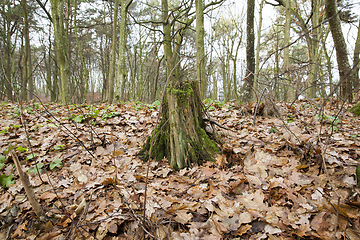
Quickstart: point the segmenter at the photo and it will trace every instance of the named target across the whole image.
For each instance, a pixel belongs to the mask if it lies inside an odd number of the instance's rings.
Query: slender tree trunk
[[[204,26],[204,19],[203,4],[204,4],[203,0],[195,0],[196,10],[196,41],[197,73],[197,79],[199,82],[199,86],[201,98],[205,98],[206,96],[207,81],[205,73],[205,64],[206,66],[205,59],[205,50],[204,37],[205,33]]]
[[[120,0],[121,5],[120,16],[121,14],[120,30],[119,43],[120,41],[119,48],[119,81],[117,85],[116,93],[119,97],[120,99],[125,100],[125,89],[127,72],[125,58],[126,49],[127,41],[126,42],[127,36],[126,32],[127,20],[127,14],[128,8],[132,2],[134,0],[130,0],[128,3],[127,0]],[[118,88],[121,86],[121,89]]]
[[[64,0],[50,0],[51,4],[51,10],[54,30],[55,40],[57,51],[58,61],[60,69],[61,93],[61,100],[63,104],[67,104],[70,100],[69,93],[69,89],[68,89],[70,81],[69,82],[70,70],[68,55],[68,42],[67,35],[65,31],[64,22]]]
[[[30,47],[29,30],[29,26],[27,9],[27,5],[26,0],[21,0],[21,4],[23,12],[24,22],[24,33],[23,31],[25,41],[24,58],[23,63],[24,72],[23,81],[22,83],[23,87],[21,90],[22,99],[27,102],[28,82],[30,87],[31,76],[30,53]],[[28,89],[32,92],[34,90]]]
[[[286,0],[286,17],[285,21],[284,38],[284,44],[283,42],[284,47],[285,47],[284,51],[284,68],[286,80],[286,82],[290,84],[291,85],[293,84],[292,81],[290,73],[289,48],[284,46],[288,46],[290,41],[290,34],[291,14],[290,9],[291,5],[290,4],[290,0]],[[284,100],[291,100],[291,102],[294,98],[294,91],[292,87],[290,86],[286,86],[285,84],[284,95],[285,95]]]
[[[259,12],[259,23],[257,33],[257,41],[255,57],[255,68],[254,85],[254,89],[258,90],[259,72],[259,62],[260,56],[259,58],[260,53],[261,43],[261,34],[263,17],[262,14],[263,8],[265,1],[266,0],[261,0]]]
[[[108,101],[111,105],[114,99],[114,91],[115,83],[114,85],[115,73],[116,53],[117,33],[118,12],[118,11],[120,0],[115,0],[114,5],[113,23],[112,30],[112,44],[110,56],[110,63],[109,72],[108,77],[109,75],[108,86]]]
[[[12,85],[11,68],[11,40],[9,36],[6,46],[5,44],[5,48],[6,63],[6,67],[5,71],[6,75],[5,83],[7,91],[7,96],[8,100],[12,101],[14,100],[13,97]]]
[[[359,72],[360,66],[360,61],[359,57],[360,51],[360,17],[359,19],[359,23],[357,37],[355,45],[353,61],[353,68],[354,76],[353,81],[354,79],[353,87],[354,85],[354,91],[356,92],[359,90],[360,86]]]
[[[352,75],[352,70],[349,63],[346,43],[343,35],[339,15],[337,14],[336,1],[334,0],[325,0],[325,6],[326,14],[329,21],[330,29],[334,43],[335,47],[338,67],[339,71],[340,81],[340,96],[344,99],[350,102],[352,98],[351,93],[352,89],[351,87],[352,79],[353,73]]]
[[[247,35],[246,42],[246,66],[247,64],[246,75],[247,79],[245,80],[244,95],[244,102],[248,102],[252,100],[252,90],[254,82],[255,64],[255,60],[254,43],[255,39],[254,28],[254,16],[255,4],[255,0],[247,0],[247,16],[246,37]]]
[[[86,102],[87,99],[86,98],[88,90],[89,80],[89,72],[86,65],[85,60],[83,53],[82,47],[79,39],[78,32],[78,25],[76,20],[77,16],[77,1],[75,0],[74,3],[74,30],[77,44],[78,50],[79,56],[80,54],[81,63],[83,70],[83,83],[81,83],[81,98],[82,102]]]

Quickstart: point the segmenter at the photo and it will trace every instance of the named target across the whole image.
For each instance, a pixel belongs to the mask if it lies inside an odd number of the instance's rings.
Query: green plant
[[[293,116],[289,114],[288,116],[287,114],[287,122],[290,123],[294,121],[294,117]]]
[[[102,115],[102,119],[104,120],[108,120],[107,119],[115,117],[120,115],[120,113],[115,111],[113,112],[107,112]]]
[[[272,133],[278,133],[278,131],[275,127],[271,127],[271,129],[269,131]]]
[[[161,102],[158,100],[155,101],[155,102],[150,105],[147,106],[150,108],[159,109]]]
[[[32,167],[27,171],[30,173],[37,174],[39,169],[39,173],[41,173],[42,167],[45,165],[41,162],[40,162],[35,165],[37,166]]]
[[[0,171],[5,165],[4,160],[5,162],[5,156],[1,155],[0,156]]]
[[[330,124],[330,126],[329,128],[333,131],[338,131],[338,130],[337,126],[340,121],[339,117],[337,116],[333,117],[335,116],[328,116],[323,113],[320,115],[315,115],[315,119],[316,117],[319,121],[323,121],[329,124]]]
[[[17,147],[17,144],[13,145],[9,144],[11,145],[8,145],[8,149],[4,151],[3,152],[4,155],[8,154],[11,150]]]
[[[1,135],[4,135],[10,133],[9,131],[10,127],[4,127],[0,132]]]
[[[140,102],[136,102],[134,106],[133,106],[136,111],[138,111],[142,109],[143,108],[143,104]]]
[[[15,184],[15,181],[11,180],[14,178],[14,174],[11,174],[8,176],[4,174],[0,176],[0,183],[2,184],[3,188],[8,188],[11,184]]]
[[[90,111],[86,114],[86,118],[87,117],[95,119],[97,118],[99,114],[99,110],[92,110],[94,111]]]
[[[29,149],[27,149],[21,146],[19,146],[18,145],[17,150],[21,152],[25,152]]]
[[[359,116],[360,114],[360,102],[357,103],[352,107],[349,109],[350,112],[354,114],[354,116]]]
[[[80,123],[84,121],[85,119],[86,118],[82,115],[76,115],[78,116],[73,115],[73,119],[76,123]]]
[[[30,160],[34,158],[35,156],[36,158],[36,154],[34,153],[32,153],[26,157],[26,160]]]
[[[38,131],[39,129],[39,128],[43,127],[43,124],[38,124],[38,123],[34,126],[33,131]]]
[[[55,150],[63,151],[65,149],[65,145],[57,145],[52,148]]]
[[[223,101],[217,101],[217,99],[214,103],[214,106],[218,108],[223,108],[225,104],[225,102]]]
[[[50,170],[53,170],[55,167],[62,168],[63,164],[62,163],[62,159],[58,158],[56,159],[52,162],[50,164]]]

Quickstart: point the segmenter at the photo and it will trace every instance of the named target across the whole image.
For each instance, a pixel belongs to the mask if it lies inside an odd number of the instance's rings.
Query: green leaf
[[[56,159],[51,163],[50,164],[50,170],[53,170],[55,167],[62,168],[63,164],[62,163],[62,159],[58,158]]]
[[[8,127],[4,127],[3,130],[0,131],[0,134],[5,134],[9,133],[9,129],[11,128]]]
[[[21,146],[18,146],[17,150],[21,152],[26,152],[27,150],[27,149]]]
[[[53,147],[55,151],[56,150],[60,150],[60,151],[64,150],[65,146],[66,145],[57,145]]]
[[[5,160],[5,156],[1,155],[0,156],[0,170],[5,166],[4,162]]]
[[[26,160],[34,159],[33,158],[37,155],[33,153],[29,155],[26,157]]]
[[[41,174],[42,171],[41,170],[44,165],[42,162],[38,162],[40,163],[37,163],[35,167],[31,167],[28,171],[29,173],[38,174],[37,168]]]
[[[11,184],[15,184],[15,181],[11,180],[14,178],[14,174],[11,174],[8,176],[4,174],[0,176],[0,182],[4,188],[8,188]]]
[[[271,126],[270,132],[274,133],[278,133],[278,130],[276,128],[272,127]]]
[[[9,152],[17,146],[17,144],[13,145],[8,145],[8,149],[4,151],[3,150],[3,154],[5,154],[5,155],[9,153]]]
[[[47,125],[50,127],[58,127],[58,125],[56,124],[51,123]]]
[[[356,135],[354,134],[349,135],[353,138],[356,138]]]
[[[75,117],[74,120],[75,122],[80,123],[84,120],[84,116],[83,115],[79,115]]]

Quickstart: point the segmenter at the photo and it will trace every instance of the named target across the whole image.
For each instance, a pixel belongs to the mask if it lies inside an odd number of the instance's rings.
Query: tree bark
[[[255,70],[254,85],[254,89],[258,90],[259,72],[259,65],[261,42],[261,33],[263,17],[262,13],[264,4],[265,4],[265,0],[261,0],[259,12],[259,23],[257,33],[257,41],[255,57]]]
[[[353,87],[354,85],[354,91],[356,92],[358,91],[360,87],[360,83],[359,74],[360,65],[359,61],[360,61],[359,57],[360,51],[360,17],[359,19],[359,23],[357,37],[354,50],[353,65],[354,76],[353,81],[354,79]]]
[[[108,93],[107,95],[109,104],[113,103],[114,97],[114,87],[115,71],[116,53],[117,33],[118,12],[118,8],[119,6],[120,0],[115,0],[114,4],[114,8],[112,32],[112,44],[110,56],[110,63],[109,72],[108,77],[109,75],[108,86]]]
[[[284,41],[283,45],[284,49],[284,69],[287,83],[288,82],[291,86],[292,82],[291,79],[289,65],[290,67],[289,52],[289,47],[285,47],[289,45],[290,39],[290,27],[291,23],[290,0],[286,0],[286,15],[284,33]],[[292,87],[284,85],[284,96],[285,94],[284,100],[291,100],[291,102],[294,98],[294,92]]]
[[[206,97],[207,79],[206,80],[205,69],[205,54],[204,37],[205,33],[204,26],[203,0],[195,0],[196,8],[196,47],[197,75],[197,80],[200,84],[200,95],[202,99]]]
[[[154,138],[151,158],[159,161],[165,157],[169,160],[169,165],[176,169],[181,169],[185,167],[191,166],[191,164],[214,160],[214,155],[219,152],[218,146],[211,140],[204,130],[205,126],[202,115],[201,106],[201,101],[199,96],[198,85],[197,81],[191,82],[186,81],[177,86],[169,85],[166,91],[166,97],[162,107],[163,111],[161,121],[155,131],[153,131],[152,135],[147,141],[140,153],[140,158],[146,161],[149,157],[149,152],[151,145],[151,138]]]
[[[24,35],[25,43],[23,67],[24,67],[24,74],[21,92],[22,98],[25,102],[26,100],[27,102],[28,90],[30,90],[30,99],[32,99],[33,87],[31,73],[30,48],[29,27],[28,15],[27,8],[27,4],[26,0],[21,0],[21,4],[23,12],[24,20]]]
[[[127,38],[126,30],[127,22],[127,14],[128,8],[132,2],[134,0],[130,0],[128,3],[127,0],[120,0],[121,8],[120,13],[121,19],[120,26],[119,47],[119,81],[116,86],[117,88],[115,92],[117,96],[116,97],[120,99],[125,100],[125,88],[127,72],[125,61],[126,46],[127,42],[126,40]]]
[[[60,71],[61,90],[61,94],[62,104],[68,104],[70,99],[68,92],[70,69],[68,55],[68,42],[67,35],[65,31],[64,22],[64,14],[63,10],[64,6],[64,0],[50,0],[51,4],[51,11],[53,23],[55,39],[55,44],[56,44],[58,60]]]
[[[246,63],[247,67],[246,72],[246,77],[244,91],[244,102],[248,102],[252,100],[252,91],[254,82],[255,64],[255,52],[254,43],[255,39],[254,28],[254,18],[255,0],[247,0],[247,23],[246,30],[247,34],[246,43]]]
[[[325,0],[325,9],[327,17],[329,21],[330,29],[335,47],[340,79],[340,96],[345,100],[351,102],[351,97],[352,99],[351,93],[352,89],[351,87],[352,79],[353,73],[352,75],[352,70],[349,63],[346,43],[343,35],[339,16],[337,12],[336,4],[336,0]]]
[[[79,55],[80,55],[81,63],[83,70],[83,81],[81,85],[81,98],[82,102],[86,102],[87,98],[86,100],[88,90],[89,80],[89,72],[86,65],[84,56],[81,44],[79,39],[78,32],[78,25],[76,20],[77,14],[77,1],[75,0],[74,13],[74,30],[77,44]]]

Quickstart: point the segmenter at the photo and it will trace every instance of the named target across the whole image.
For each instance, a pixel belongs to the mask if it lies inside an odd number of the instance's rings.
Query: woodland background
[[[358,69],[360,42],[356,1],[335,1],[322,1],[318,0],[304,1],[275,1],[271,3],[251,0],[243,3],[231,1],[169,1],[167,12],[173,45],[180,45],[175,51],[181,61],[179,78],[193,80],[197,79],[202,82],[202,97],[227,101],[235,99],[244,101],[257,100],[264,89],[272,91],[276,100],[293,100],[297,97],[324,97],[330,94],[344,97],[349,92],[356,92],[359,87]],[[24,1],[1,1],[0,31],[1,35],[0,48],[1,69],[0,84],[0,99],[14,100],[17,94],[24,100],[34,99],[33,94],[46,97],[53,102],[74,103],[105,100],[154,102],[161,95],[166,79],[166,73],[163,31],[164,22],[162,14],[165,1],[77,1]],[[335,29],[344,29],[343,39],[332,37],[329,21],[338,17],[341,21]],[[328,18],[325,9],[326,4],[337,8],[334,17]],[[351,68],[353,73],[337,87],[340,80]],[[333,38],[342,44],[334,44]]]

